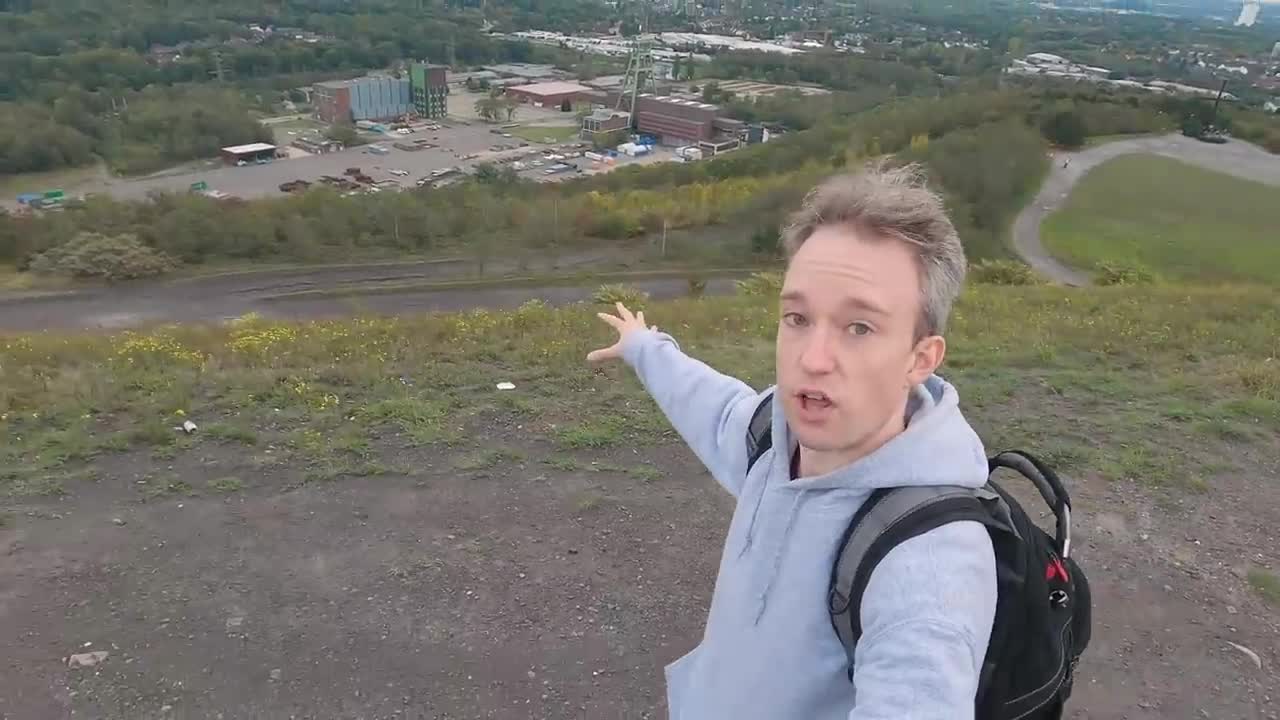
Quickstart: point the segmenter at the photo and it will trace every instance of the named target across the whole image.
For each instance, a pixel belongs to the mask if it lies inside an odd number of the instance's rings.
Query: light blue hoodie
[[[679,433],[719,483],[737,498],[701,643],[665,669],[671,720],[966,720],[973,717],[977,682],[994,616],[997,593],[994,552],[985,528],[974,522],[954,522],[901,544],[883,559],[870,578],[861,609],[862,637],[857,647],[853,683],[848,680],[846,655],[830,623],[826,601],[832,563],[842,533],[861,503],[878,487],[902,485],[983,485],[988,474],[984,446],[959,411],[956,389],[935,375],[912,392],[907,429],[867,457],[825,476],[791,479],[789,462],[794,449],[780,402],[773,404],[773,446],[747,474],[746,432],[751,415],[764,395],[682,353],[673,337],[647,329],[628,335],[621,353]]]

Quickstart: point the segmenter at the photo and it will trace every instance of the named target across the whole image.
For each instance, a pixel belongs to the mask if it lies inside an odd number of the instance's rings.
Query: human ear
[[[946,350],[946,343],[944,337],[937,335],[930,335],[919,340],[914,347],[912,353],[912,363],[907,375],[908,386],[913,387],[923,382],[936,371],[944,359]]]

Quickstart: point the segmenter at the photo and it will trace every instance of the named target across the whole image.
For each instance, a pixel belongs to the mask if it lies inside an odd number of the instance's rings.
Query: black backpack
[[[854,651],[860,634],[860,601],[875,566],[896,544],[953,521],[970,520],[984,524],[994,545],[997,567],[998,596],[995,619],[975,698],[976,720],[1058,720],[1071,693],[1075,668],[1091,636],[1091,600],[1087,579],[1070,554],[1070,497],[1055,473],[1030,454],[1008,450],[989,459],[989,474],[1002,467],[1017,471],[1034,484],[1056,518],[1056,538],[1049,535],[1034,524],[1016,500],[990,478],[983,488],[945,487],[877,488],[857,511],[843,535],[831,575],[827,601],[832,623],[848,655],[850,682],[853,676]],[[756,409],[747,432],[748,471],[771,446],[772,393]]]

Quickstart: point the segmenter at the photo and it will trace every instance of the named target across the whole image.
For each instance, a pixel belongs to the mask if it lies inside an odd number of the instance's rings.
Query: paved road
[[[1059,154],[1049,174],[1035,199],[1018,214],[1013,227],[1013,242],[1016,252],[1033,268],[1054,282],[1074,286],[1088,285],[1090,281],[1087,274],[1064,265],[1052,257],[1041,244],[1040,227],[1043,220],[1064,203],[1072,186],[1093,167],[1121,155],[1147,153],[1165,156],[1215,171],[1273,185],[1280,185],[1280,156],[1271,154],[1252,144],[1235,140],[1223,145],[1205,143],[1176,134],[1115,141],[1077,152]],[[1067,158],[1069,162],[1065,169],[1062,164]]]

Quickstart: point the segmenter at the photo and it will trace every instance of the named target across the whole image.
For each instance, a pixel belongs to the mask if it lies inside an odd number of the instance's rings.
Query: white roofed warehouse
[[[268,162],[277,156],[277,147],[271,144],[258,142],[244,145],[230,146],[221,148],[220,154],[226,164],[233,165]]]

